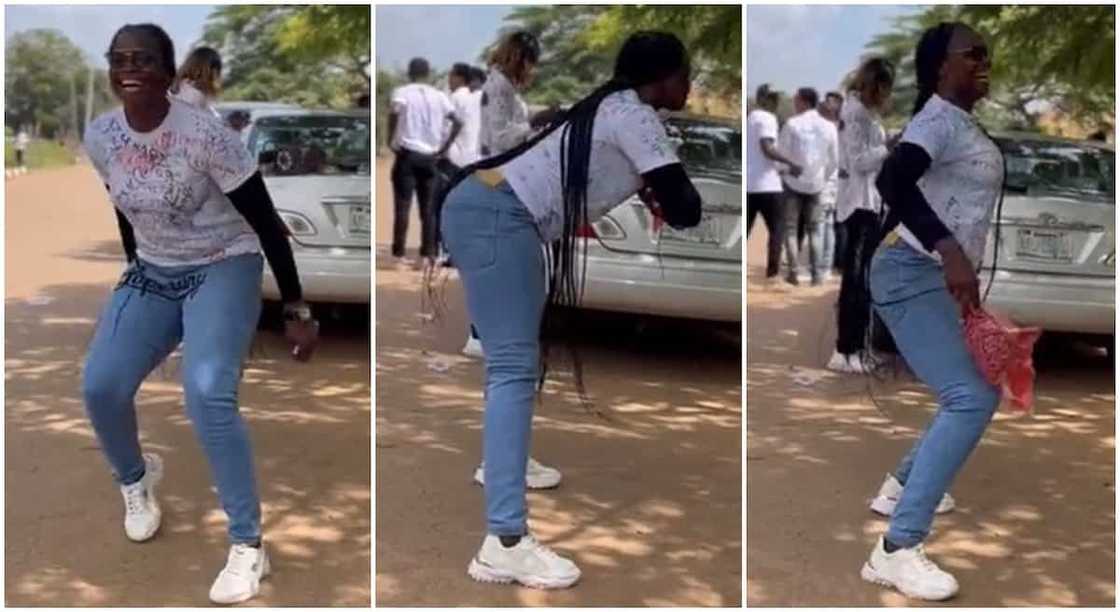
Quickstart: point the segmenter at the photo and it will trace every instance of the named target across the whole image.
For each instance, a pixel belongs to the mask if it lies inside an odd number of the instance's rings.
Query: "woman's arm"
[[[662,217],[670,226],[678,229],[697,226],[701,220],[702,204],[701,197],[684,170],[683,166],[678,162],[653,169],[641,175],[647,187],[652,191],[654,200],[658,206]]]
[[[287,231],[276,211],[260,173],[256,172],[240,186],[226,194],[233,205],[259,237],[263,251],[275,278],[280,291],[282,301],[286,304],[297,304],[302,302],[302,291],[290,243],[287,238]]]

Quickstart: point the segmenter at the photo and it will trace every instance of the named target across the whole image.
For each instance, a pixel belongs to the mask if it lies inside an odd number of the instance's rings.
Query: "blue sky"
[[[418,56],[427,58],[435,70],[447,69],[455,62],[464,61],[477,64],[479,53],[496,38],[496,34],[503,25],[503,18],[513,10],[511,5],[444,6],[438,5],[378,5],[375,10],[375,66],[392,69],[404,69],[409,60]]]
[[[807,5],[753,6],[746,7],[746,84],[748,97],[761,83],[769,83],[774,87],[789,93],[802,86],[811,86],[823,91],[837,89],[843,77],[857,65],[866,44],[875,34],[888,30],[893,17],[923,9],[919,6],[863,5]]]
[[[177,63],[182,60],[185,54],[201,37],[204,22],[214,7],[210,5],[182,5],[168,6],[146,5],[50,5],[42,6],[21,5],[5,7],[5,39],[15,33],[35,28],[53,28],[61,31],[99,66],[105,67],[103,55],[107,50],[111,37],[120,26],[130,23],[152,22],[164,28],[172,38],[176,49]]]

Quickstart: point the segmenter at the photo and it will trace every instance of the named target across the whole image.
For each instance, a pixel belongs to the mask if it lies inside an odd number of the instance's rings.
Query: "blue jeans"
[[[118,483],[131,484],[141,480],[145,469],[138,437],[134,398],[142,380],[182,342],[183,346],[183,384],[187,412],[207,457],[223,508],[229,519],[229,535],[231,542],[254,542],[260,539],[260,508],[248,431],[239,413],[238,390],[243,364],[254,336],[261,309],[262,256],[253,254],[232,257],[206,266],[161,267],[137,261],[128,267],[100,318],[84,366],[82,390],[87,412]]]
[[[522,535],[527,533],[526,474],[537,380],[540,372],[540,326],[546,300],[542,240],[532,215],[505,183],[494,189],[470,176],[448,194],[443,211],[441,232],[446,246],[457,267],[464,288],[468,313],[479,334],[485,356],[485,407],[483,449],[487,530],[492,535]]]
[[[937,396],[939,408],[930,424],[898,466],[895,475],[905,489],[891,519],[887,539],[899,546],[910,547],[921,543],[928,535],[937,505],[985,431],[1000,401],[1000,391],[986,381],[975,365],[964,340],[959,307],[946,288],[941,267],[929,257],[901,243],[880,250],[871,262],[871,293],[875,309],[889,329],[903,357],[913,371]]]

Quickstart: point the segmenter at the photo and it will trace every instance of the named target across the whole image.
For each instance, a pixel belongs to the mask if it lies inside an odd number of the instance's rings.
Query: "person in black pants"
[[[837,343],[827,368],[840,372],[863,373],[873,365],[865,362],[866,334],[870,321],[871,309],[866,281],[867,270],[881,237],[881,198],[873,183],[896,140],[887,138],[881,119],[881,113],[888,105],[894,80],[894,66],[882,58],[870,58],[853,75],[842,114],[843,130],[839,133],[842,163],[837,219],[844,224],[845,242],[841,265],[843,272],[837,308]]]
[[[415,192],[419,209],[422,231],[420,258],[434,262],[438,249],[438,226],[434,221],[432,204],[437,186],[437,164],[446,154],[462,127],[448,96],[425,82],[430,76],[430,67],[427,61],[416,57],[410,62],[408,70],[410,83],[395,90],[392,95],[392,109],[389,118],[390,147],[396,155],[391,174],[394,196],[394,225],[392,255],[398,258],[404,257],[412,198]],[[451,129],[444,139],[446,121],[451,123]]]
[[[779,103],[779,94],[764,84],[758,88],[756,95],[757,108],[748,115],[747,122],[748,148],[747,209],[747,227],[746,232],[748,239],[758,214],[762,215],[768,234],[766,278],[772,280],[778,277],[784,234],[782,187],[778,164],[785,164],[793,175],[800,175],[801,168],[778,150],[775,144],[778,136],[778,122],[775,113]]]

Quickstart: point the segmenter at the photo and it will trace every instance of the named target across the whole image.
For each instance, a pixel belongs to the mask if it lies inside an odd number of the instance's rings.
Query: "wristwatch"
[[[286,304],[283,308],[283,316],[285,321],[290,321],[303,323],[308,322],[313,320],[311,308],[307,304],[299,303],[297,304]]]

